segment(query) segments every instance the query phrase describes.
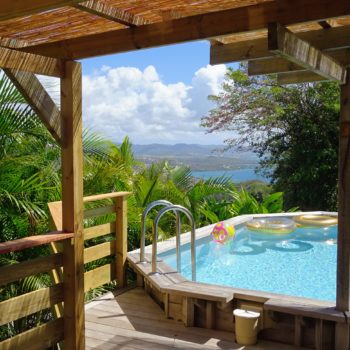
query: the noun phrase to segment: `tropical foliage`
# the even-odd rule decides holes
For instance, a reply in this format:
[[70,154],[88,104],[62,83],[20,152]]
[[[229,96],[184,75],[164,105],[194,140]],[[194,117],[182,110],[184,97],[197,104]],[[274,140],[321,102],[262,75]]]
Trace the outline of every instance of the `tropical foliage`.
[[[188,208],[193,214],[197,227],[216,222],[243,213],[278,212],[283,210],[281,193],[273,194],[259,201],[244,190],[238,190],[226,177],[206,180],[197,180],[192,177],[190,169],[185,167],[174,167],[165,161],[146,166],[135,159],[129,139],[125,138],[121,145],[117,145],[90,130],[85,130],[83,135],[84,157],[84,191],[86,195],[124,190],[133,192],[128,201],[128,234],[129,250],[140,246],[140,218],[145,207],[154,200],[165,199]],[[12,84],[2,74],[0,83],[0,241],[6,241],[49,231],[47,202],[60,200],[61,187],[60,170],[60,151],[59,147]],[[49,285],[51,281],[48,275],[44,274],[40,276],[30,277],[0,288],[0,301]],[[47,310],[0,327],[0,338],[4,338],[39,324],[51,317],[51,312]],[[8,254],[0,258],[0,265],[15,264],[20,261],[49,253],[47,248],[35,248],[18,253]],[[174,229],[174,221],[171,213],[160,222],[160,240],[171,236]],[[153,212],[147,222],[147,243],[150,243]],[[102,288],[90,293],[90,298],[106,290]],[[86,269],[94,268],[94,262],[87,265]]]
[[244,65],[238,70],[229,69],[223,86],[223,90],[219,95],[209,97],[217,105],[208,115],[202,119],[202,124],[210,132],[232,131],[232,138],[227,140],[228,147],[247,147],[255,151],[260,158],[260,166],[262,171],[272,179],[273,190],[285,192],[285,207],[298,206],[304,210],[336,210],[338,142],[339,98],[339,86],[332,82],[324,82],[312,84],[291,85],[287,87],[278,86],[274,77],[247,77]]

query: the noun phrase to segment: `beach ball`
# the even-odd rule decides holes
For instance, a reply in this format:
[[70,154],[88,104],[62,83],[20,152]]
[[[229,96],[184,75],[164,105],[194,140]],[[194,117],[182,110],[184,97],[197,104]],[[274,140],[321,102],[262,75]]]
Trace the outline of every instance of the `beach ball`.
[[224,222],[220,222],[215,225],[211,234],[214,241],[218,243],[223,244],[227,243],[234,238],[235,234],[235,230],[233,226],[228,223]]

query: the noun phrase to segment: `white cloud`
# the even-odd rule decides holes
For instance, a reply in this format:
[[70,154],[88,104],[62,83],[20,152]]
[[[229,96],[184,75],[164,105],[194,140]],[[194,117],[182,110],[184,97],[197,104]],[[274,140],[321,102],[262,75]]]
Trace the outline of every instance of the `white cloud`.
[[132,139],[133,143],[175,143],[179,142],[190,143],[221,143],[224,137],[216,135],[205,135],[205,130],[199,126],[201,117],[207,113],[209,109],[213,107],[206,97],[210,94],[217,94],[223,81],[226,69],[224,65],[213,66],[209,65],[198,70],[194,75],[190,86],[180,82],[173,84],[167,84],[162,81],[154,66],[149,66],[143,70],[133,67],[126,67],[112,68],[104,65],[98,72],[83,77],[83,107],[84,125],[102,133],[116,141],[121,141],[126,134]]
[[221,86],[226,72],[226,66],[222,64],[223,65],[212,66],[208,65],[199,69],[194,75],[192,82],[192,88],[190,92],[191,98],[191,109],[195,111],[199,116],[204,116],[213,106],[212,102],[207,99],[207,96],[212,95],[217,95],[220,91]]

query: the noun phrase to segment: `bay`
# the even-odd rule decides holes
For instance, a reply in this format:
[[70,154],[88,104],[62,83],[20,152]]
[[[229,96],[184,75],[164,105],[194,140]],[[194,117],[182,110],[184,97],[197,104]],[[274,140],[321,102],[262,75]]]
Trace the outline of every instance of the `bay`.
[[226,170],[204,171],[194,171],[192,172],[192,176],[203,179],[208,179],[211,177],[213,178],[222,176],[229,177],[230,177],[231,181],[235,183],[243,182],[247,181],[258,180],[262,181],[269,182],[269,179],[265,178],[265,177],[255,173],[255,169],[236,169],[234,170]]

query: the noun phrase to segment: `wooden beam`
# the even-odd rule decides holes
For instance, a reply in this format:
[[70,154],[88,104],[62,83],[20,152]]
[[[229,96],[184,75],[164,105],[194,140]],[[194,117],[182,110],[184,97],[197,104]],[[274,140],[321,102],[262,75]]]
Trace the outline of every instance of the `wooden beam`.
[[328,79],[315,73],[308,71],[299,71],[295,72],[279,73],[277,76],[277,83],[280,85],[294,84],[312,82],[326,81]]
[[[287,60],[279,57],[275,57],[273,58],[269,58],[258,60],[254,60],[248,61],[248,73],[250,76],[259,75],[273,74],[289,72],[301,71],[305,71],[305,68]],[[328,52],[328,55],[334,58],[344,66],[346,67],[350,65],[350,49],[343,49],[345,50],[333,51]]]
[[346,84],[341,86],[340,107],[340,123],[339,146],[338,185],[338,228],[337,261],[337,287],[336,308],[340,311],[350,311],[350,214],[350,160],[349,156],[350,138],[350,74],[348,74]]
[[65,6],[69,6],[82,1],[80,0],[19,0],[2,0],[1,3],[0,17],[0,21],[11,19],[13,18],[26,16],[45,11]]
[[[217,64],[259,59],[270,58],[275,56],[268,48],[267,38],[262,38],[241,42],[237,42],[228,44],[216,45],[211,45],[210,52],[210,64]],[[322,29],[303,32],[295,33],[299,38],[306,41],[320,49],[326,51],[330,54],[336,53],[338,51],[331,51],[335,49],[340,50],[350,47],[350,26],[345,26],[341,27],[337,27],[326,30]]]
[[49,233],[32,236],[25,237],[23,238],[5,242],[0,243],[0,254],[8,254],[6,253],[21,251],[25,249],[36,247],[42,245],[48,244],[52,242],[64,240],[72,238],[73,234],[71,233],[63,233],[59,231]]
[[62,152],[62,225],[63,231],[74,232],[74,240],[66,243],[63,250],[64,258],[64,337],[65,348],[70,349],[81,350],[85,350],[85,327],[84,304],[84,248],[83,225],[83,164],[82,141],[82,99],[81,76],[81,64],[70,61],[65,62],[65,76],[61,81],[61,104],[62,126],[63,143]]
[[101,2],[98,0],[90,0],[73,6],[78,9],[95,15],[124,25],[130,27],[147,24],[151,22],[141,16],[135,15],[123,9]]
[[61,125],[61,114],[59,109],[38,79],[33,73],[24,72],[11,69],[4,69],[5,73],[20,92],[28,103],[38,116],[51,134],[60,146],[62,144]]
[[38,74],[56,77],[62,77],[61,61],[56,59],[38,55],[23,52],[3,47],[0,47],[0,68],[6,68],[35,73]]
[[248,61],[248,75],[252,76],[257,75],[264,75],[282,73],[294,71],[305,71],[305,68],[287,60],[282,58],[269,58],[267,59]]
[[268,29],[268,47],[270,51],[286,59],[328,79],[336,81],[340,83],[344,83],[346,78],[346,69],[335,60],[307,42],[297,37],[296,35],[277,23],[270,23]]
[[339,62],[344,66],[346,66],[346,67],[350,65],[350,48],[346,48],[344,49],[331,51],[327,51],[327,54],[335,59]]
[[[346,0],[333,0],[331,6],[328,0],[296,0],[292,1],[283,0],[265,2],[255,5],[219,11],[157,23],[137,27],[129,28],[64,40],[51,43],[38,45],[22,49],[25,51],[39,53],[46,56],[70,59],[77,59],[128,51],[202,39],[242,32],[266,29],[269,22],[278,22],[287,25],[311,21],[323,20],[334,17],[348,15],[350,11],[350,2]],[[302,7],[303,11],[295,10]]]
[[257,39],[245,41],[219,45],[220,44],[211,44],[210,49],[210,63],[211,65],[227,63],[238,62],[249,60],[268,58],[273,57],[273,54],[268,50],[267,39],[262,37],[261,39]]

